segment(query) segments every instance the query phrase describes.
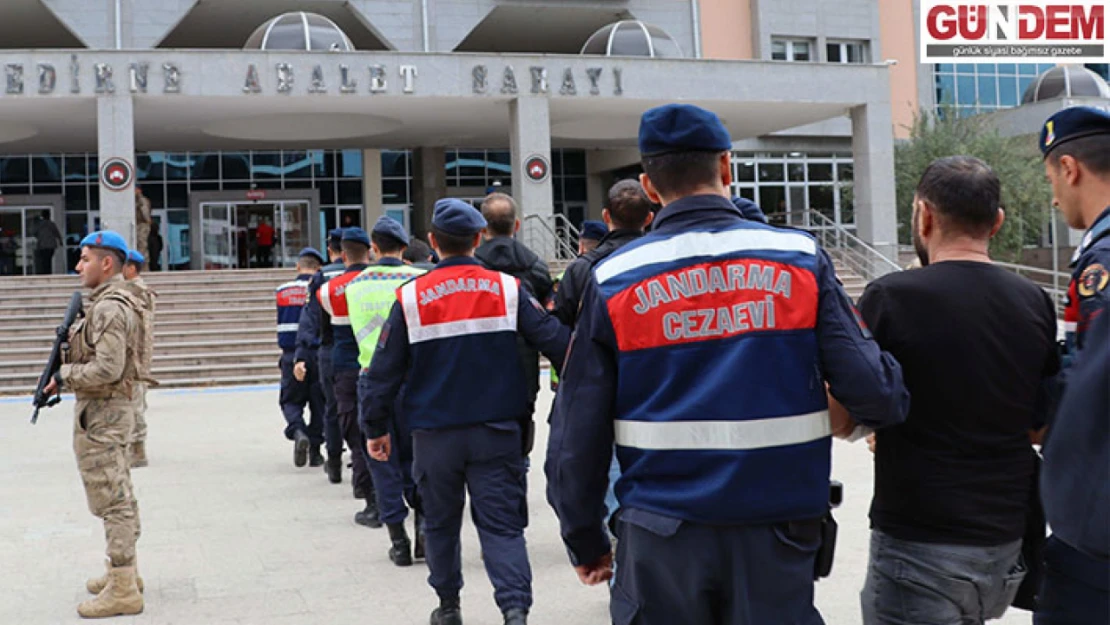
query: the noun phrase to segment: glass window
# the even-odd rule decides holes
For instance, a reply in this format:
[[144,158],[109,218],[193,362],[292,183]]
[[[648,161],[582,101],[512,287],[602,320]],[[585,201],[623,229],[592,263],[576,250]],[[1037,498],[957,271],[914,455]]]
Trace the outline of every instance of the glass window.
[[956,64],[955,69],[956,72],[961,73],[974,74],[975,70],[975,64],[968,64]]
[[61,182],[63,173],[62,170],[62,160],[60,156],[54,155],[39,155],[31,158],[32,177],[34,184],[45,183],[54,183]]
[[[583,150],[562,149],[563,171],[563,175],[571,175],[582,176],[586,175],[586,156]],[[504,162],[505,166],[509,164],[509,153],[503,151]],[[496,153],[491,151],[489,157],[491,164],[491,170],[494,159]]]
[[848,181],[852,181],[854,173],[853,167],[853,163],[837,163],[837,176],[838,180],[843,182]]
[[148,183],[164,180],[164,169],[161,158],[159,153],[141,153],[136,155],[136,180]]
[[163,153],[164,161],[165,176],[167,180],[186,180],[189,178],[191,166],[193,162],[189,155],[182,153]]
[[329,180],[316,181],[316,188],[320,191],[320,204],[336,204],[336,182]]
[[571,202],[583,202],[587,201],[587,186],[585,177],[568,177],[564,179],[564,200]]
[[485,152],[460,152],[458,160],[456,163],[458,174],[461,177],[480,179],[484,181],[486,177],[485,156]]
[[772,40],[772,60],[801,61],[812,61],[811,41],[802,39],[782,39],[776,38]]
[[951,105],[956,103],[956,91],[955,76],[951,74],[938,74],[936,77],[936,100],[938,105]]
[[779,163],[759,163],[759,181],[782,181],[784,178],[783,164]]
[[997,64],[989,63],[975,63],[976,73],[980,76],[992,76],[997,75]]
[[381,174],[382,178],[395,177],[404,177],[408,174],[407,167],[408,153],[400,151],[382,151],[381,156],[382,167]]
[[361,179],[363,176],[363,155],[362,150],[352,149],[338,151],[336,155],[338,164],[337,169],[337,176],[345,178],[356,178]]
[[338,182],[337,191],[337,203],[341,204],[356,205],[363,205],[363,199],[362,180],[342,180]]
[[141,186],[143,193],[149,200],[152,208],[165,208],[165,185],[160,183],[155,183],[153,184],[143,185]]
[[322,176],[324,172],[324,156],[322,151],[283,151],[282,156],[282,171],[285,178],[312,178],[315,169],[318,176]]
[[978,105],[996,107],[998,103],[997,88],[997,78],[993,76],[980,76],[978,79]]
[[[84,154],[75,154],[64,156],[64,177],[66,181],[83,181],[88,179],[86,165],[86,158]],[[3,178],[3,173],[0,171],[0,182]],[[0,165],[0,169],[2,169],[3,165]]]
[[246,152],[225,152],[221,154],[222,175],[223,179],[230,180],[248,180],[250,177],[250,154]]
[[837,63],[842,62],[841,55],[842,44],[836,43],[828,43],[826,47],[827,59],[828,62]]
[[998,80],[999,104],[1003,106],[1010,107],[1016,106],[1020,103],[1021,95],[1017,87],[1017,78],[1010,76],[1000,76]]
[[936,71],[941,72],[948,72],[950,73],[955,71],[955,67],[954,64],[948,63],[935,64]]
[[759,194],[759,198],[758,203],[765,213],[769,214],[774,213],[784,213],[786,210],[786,197],[785,188],[780,186],[762,186],[758,188]]
[[89,187],[85,185],[66,185],[64,190],[66,211],[86,211],[88,207],[88,191]]
[[814,163],[812,162],[808,164],[809,182],[817,181],[824,182],[833,180],[833,167],[831,163]]
[[974,106],[976,103],[976,78],[972,76],[961,76],[957,76],[957,94],[956,103],[963,106]]
[[651,56],[648,40],[643,30],[636,23],[622,23],[612,32],[609,49],[612,56]]
[[736,164],[736,180],[748,182],[755,180],[755,167],[754,162],[748,160],[744,161],[738,161]]
[[190,174],[190,180],[220,180],[220,175],[219,169],[220,165],[219,153],[192,153],[192,166]]
[[800,162],[791,162],[787,164],[788,179],[791,181],[805,181],[805,164]]
[[864,44],[861,43],[847,44],[847,63],[865,63],[867,62]]
[[267,151],[265,152],[253,152],[251,155],[251,168],[250,177],[254,179],[280,179],[282,172],[282,156],[280,151]]
[[188,200],[189,190],[188,186],[183,183],[168,183],[166,186],[166,207],[175,208],[189,208]]
[[835,219],[833,192],[834,189],[832,185],[811,185],[809,188],[809,206],[818,211],[830,219]]
[[756,197],[756,189],[753,187],[741,187],[738,191],[738,196],[745,198],[754,202]]
[[1019,75],[1024,76],[1036,76],[1038,73],[1036,64],[1029,64],[1018,64],[1018,71]]
[[1017,75],[1017,64],[1010,64],[998,64],[998,73],[1001,75]]
[[383,180],[382,185],[382,202],[386,204],[407,204],[409,200],[408,185],[406,180]]
[[810,45],[808,42],[800,41],[796,41],[792,43],[793,55],[793,61],[807,61],[811,60],[810,53]]
[[30,170],[28,157],[21,155],[0,158],[0,184],[18,184],[25,185],[30,183]]
[[787,47],[786,42],[780,40],[772,41],[772,60],[779,60],[783,61],[787,60]]

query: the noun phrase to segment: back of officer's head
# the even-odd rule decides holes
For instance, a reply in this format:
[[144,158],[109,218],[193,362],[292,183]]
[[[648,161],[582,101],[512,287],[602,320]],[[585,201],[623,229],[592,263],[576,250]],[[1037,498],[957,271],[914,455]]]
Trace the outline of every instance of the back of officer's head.
[[322,267],[320,261],[315,257],[308,255],[304,255],[299,258],[296,266],[299,272],[304,273],[314,273]]
[[500,192],[496,192],[488,195],[481,204],[481,212],[488,224],[486,229],[488,234],[495,237],[506,237],[514,235],[518,227],[516,202],[511,196]]
[[142,264],[129,259],[124,263],[123,274],[125,279],[132,280],[141,274]]
[[374,246],[379,253],[393,255],[402,253],[407,246],[395,237],[376,232],[371,232],[370,238]]
[[341,244],[343,257],[347,265],[367,263],[370,259],[370,247],[360,242],[356,241],[344,240]]
[[670,104],[647,110],[641,120],[638,141],[644,173],[641,177],[641,183],[647,195],[653,202],[665,205],[687,196],[707,194],[729,197],[728,188],[731,183],[731,137],[718,116],[711,111],[687,104]]
[[431,248],[423,241],[416,238],[412,238],[408,246],[405,250],[402,255],[403,260],[410,263],[425,263],[430,261],[431,255]]
[[1003,217],[1000,205],[1001,182],[992,168],[980,159],[968,156],[952,156],[934,160],[924,172],[915,191],[915,232],[920,228],[923,219],[933,220],[941,237],[964,237],[976,239],[989,239],[1001,225]]
[[633,229],[642,230],[650,223],[654,206],[644,192],[642,185],[635,180],[627,179],[619,181],[610,188],[607,198],[607,204],[604,213],[615,229]]

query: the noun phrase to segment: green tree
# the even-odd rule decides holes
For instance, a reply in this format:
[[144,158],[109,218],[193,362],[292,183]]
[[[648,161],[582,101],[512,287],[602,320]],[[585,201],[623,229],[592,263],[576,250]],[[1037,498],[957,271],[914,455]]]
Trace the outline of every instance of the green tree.
[[1006,212],[1006,222],[991,244],[991,252],[998,260],[1019,261],[1024,244],[1035,242],[1050,216],[1052,193],[1045,178],[1043,162],[1035,141],[1031,136],[1004,137],[990,126],[985,116],[960,117],[951,109],[943,109],[938,115],[926,113],[915,118],[910,139],[895,146],[895,169],[899,240],[902,244],[911,244],[911,220],[914,191],[926,167],[937,158],[956,155],[965,155],[979,158],[991,166],[999,177],[1002,188],[1002,205]]

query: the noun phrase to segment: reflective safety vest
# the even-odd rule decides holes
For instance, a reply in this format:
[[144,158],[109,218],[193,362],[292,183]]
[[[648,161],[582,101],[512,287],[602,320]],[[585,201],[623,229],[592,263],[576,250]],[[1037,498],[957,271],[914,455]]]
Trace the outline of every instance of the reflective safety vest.
[[347,306],[351,327],[358,345],[360,367],[364,368],[369,367],[382,328],[388,318],[392,306],[396,299],[396,291],[401,285],[415,277],[426,273],[424,270],[401,264],[391,265],[376,265],[369,267],[348,283],[346,290]]
[[300,316],[308,297],[308,281],[311,276],[302,275],[291,281],[283,284],[276,289],[277,323],[278,344],[284,350],[290,350],[296,348],[296,338]]

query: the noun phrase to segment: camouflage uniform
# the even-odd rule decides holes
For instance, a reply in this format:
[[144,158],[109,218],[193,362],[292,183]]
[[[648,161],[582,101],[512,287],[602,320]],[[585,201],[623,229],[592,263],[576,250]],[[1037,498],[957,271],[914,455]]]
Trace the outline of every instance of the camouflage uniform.
[[140,535],[140,521],[131,481],[127,451],[134,424],[133,385],[139,376],[137,347],[143,335],[141,319],[142,304],[124,288],[124,280],[118,274],[93,291],[86,317],[75,324],[70,333],[69,348],[59,372],[64,387],[75,392],[74,452],[85,488],[90,511],[104,521],[108,556],[113,567],[130,567],[134,565],[136,541]]
[[137,357],[139,377],[135,386],[134,399],[135,419],[131,444],[145,444],[147,433],[145,414],[147,408],[146,393],[149,385],[157,385],[157,381],[153,379],[151,371],[154,329],[155,302],[156,292],[147,285],[140,275],[132,280],[125,281],[124,286],[142,305],[141,319],[143,330],[143,339],[137,347]]
[[149,265],[150,260],[148,256],[148,244],[152,222],[151,201],[140,192],[135,195],[136,229],[136,240],[132,248],[142,254],[145,260],[142,267],[145,271]]

